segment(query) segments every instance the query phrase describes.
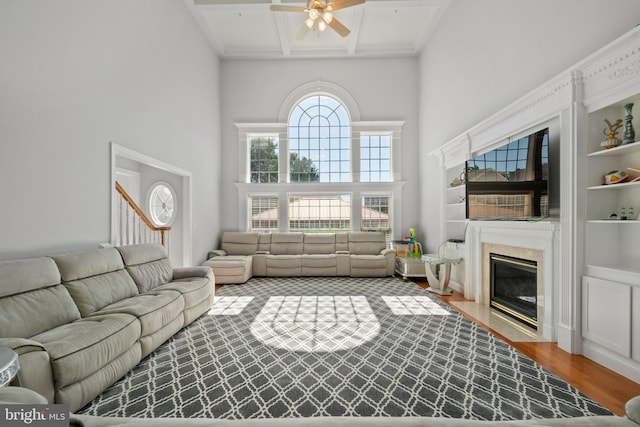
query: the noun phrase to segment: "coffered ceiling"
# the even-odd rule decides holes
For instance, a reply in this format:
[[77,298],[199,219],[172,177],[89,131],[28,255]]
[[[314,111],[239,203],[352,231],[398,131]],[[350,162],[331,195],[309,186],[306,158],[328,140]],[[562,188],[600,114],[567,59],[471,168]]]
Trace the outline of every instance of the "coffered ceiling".
[[304,12],[283,12],[270,10],[270,4],[307,7],[306,1],[282,0],[185,0],[209,40],[218,54],[225,58],[363,57],[396,56],[413,56],[419,53],[440,20],[451,0],[368,0],[363,4],[334,11],[334,17],[352,31],[344,39],[329,27],[325,32],[310,31],[300,40],[298,34],[308,15]]

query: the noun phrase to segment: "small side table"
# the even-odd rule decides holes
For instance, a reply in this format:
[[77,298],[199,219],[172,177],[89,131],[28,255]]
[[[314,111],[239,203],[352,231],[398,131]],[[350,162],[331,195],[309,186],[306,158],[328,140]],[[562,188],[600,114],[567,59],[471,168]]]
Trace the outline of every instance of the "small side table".
[[0,388],[10,383],[17,373],[19,368],[18,354],[11,349],[7,347],[0,347]]
[[422,256],[423,262],[424,260],[427,279],[430,286],[427,290],[441,295],[451,295],[453,291],[447,287],[450,281],[451,265],[461,262],[462,258],[447,258],[432,254],[427,254]]
[[421,257],[416,258],[412,257],[396,257],[395,262],[395,273],[403,278],[403,280],[407,280],[410,277],[425,277],[425,273],[424,262]]

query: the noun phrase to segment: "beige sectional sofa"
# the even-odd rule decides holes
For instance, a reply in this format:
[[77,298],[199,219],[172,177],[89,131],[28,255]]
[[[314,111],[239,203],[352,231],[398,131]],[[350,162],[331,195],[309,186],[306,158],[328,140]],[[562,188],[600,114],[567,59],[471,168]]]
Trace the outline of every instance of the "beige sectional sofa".
[[243,283],[253,276],[281,277],[294,276],[340,276],[363,277],[381,277],[394,275],[395,251],[386,248],[385,234],[378,232],[327,233],[271,233],[225,232],[222,238],[221,249],[211,251],[207,260],[202,264],[213,269],[217,284],[236,284]]
[[36,391],[52,403],[66,403],[73,412],[88,403],[179,330],[208,310],[213,301],[214,279],[211,268],[201,267],[173,269],[163,248],[158,243],[114,248],[88,250],[49,257],[0,262],[0,346],[12,347],[19,355],[20,370],[13,384]]

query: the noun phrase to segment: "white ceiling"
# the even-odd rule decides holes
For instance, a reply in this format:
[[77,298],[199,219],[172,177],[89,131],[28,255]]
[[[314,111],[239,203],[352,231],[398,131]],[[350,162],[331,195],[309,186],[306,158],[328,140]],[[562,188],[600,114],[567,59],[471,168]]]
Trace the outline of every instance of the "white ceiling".
[[185,0],[209,40],[218,54],[225,58],[363,57],[382,56],[413,56],[418,55],[443,15],[451,0],[368,0],[363,4],[335,11],[334,16],[352,31],[347,37],[343,38],[330,28],[323,32],[309,31],[301,41],[297,36],[307,16],[304,12],[275,12],[270,10],[270,4],[278,4],[307,7],[306,1],[284,0]]

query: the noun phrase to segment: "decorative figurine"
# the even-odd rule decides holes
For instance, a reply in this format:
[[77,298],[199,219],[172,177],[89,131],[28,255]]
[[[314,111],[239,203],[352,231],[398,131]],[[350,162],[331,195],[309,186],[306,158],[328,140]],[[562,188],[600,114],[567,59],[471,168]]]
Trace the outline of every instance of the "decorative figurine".
[[623,135],[622,144],[629,144],[635,142],[635,131],[633,127],[632,121],[633,117],[631,114],[634,103],[629,103],[624,106],[625,112],[626,114],[624,120],[624,128]]
[[617,137],[618,131],[623,125],[622,123],[622,119],[618,119],[615,123],[611,123],[608,119],[604,119],[605,123],[607,124],[608,128],[603,129],[603,135],[607,136],[607,140],[603,141],[600,145],[605,149],[613,148],[621,144],[621,140]]

